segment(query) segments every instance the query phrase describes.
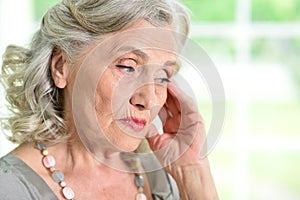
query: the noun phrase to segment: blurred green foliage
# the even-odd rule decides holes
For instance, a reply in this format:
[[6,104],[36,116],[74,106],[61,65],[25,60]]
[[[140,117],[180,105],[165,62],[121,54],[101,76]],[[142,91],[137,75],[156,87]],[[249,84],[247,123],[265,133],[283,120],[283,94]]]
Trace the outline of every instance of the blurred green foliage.
[[213,56],[213,60],[214,59],[220,60],[228,62],[232,62],[235,60],[236,52],[235,47],[235,43],[233,39],[229,39],[225,38],[226,39],[220,38],[204,38],[196,37],[192,39],[199,44],[205,51],[205,52]]
[[[251,3],[252,9],[252,13],[251,11],[253,21],[300,21],[300,0],[252,0]],[[181,0],[192,12],[192,20],[197,22],[202,21],[219,22],[223,22],[234,21],[235,15],[236,0]]]
[[59,2],[61,0],[33,0],[34,12],[34,19],[37,21],[41,21],[41,20],[43,16],[49,8]]
[[[252,6],[252,21],[300,21],[300,0],[252,0],[251,4]],[[198,21],[223,22],[234,21],[235,15],[236,0],[181,0],[191,11],[193,21]],[[49,0],[45,1],[39,0],[34,0],[34,5],[35,19],[37,20],[41,19],[47,9],[61,0]]]
[[287,67],[294,82],[296,87],[299,88],[298,93],[299,99],[300,97],[300,42],[300,38],[276,39],[261,38],[252,40],[251,45],[252,43],[251,52],[251,59],[257,62],[261,61],[280,64]]
[[275,39],[261,38],[256,39],[252,40],[251,44],[252,44],[251,50],[252,60],[265,60],[263,61],[282,63],[293,64],[300,63],[300,38]]
[[235,0],[181,0],[191,11],[191,17],[193,21],[220,21],[218,22],[234,21],[235,15]]
[[252,20],[255,21],[300,21],[300,0],[252,0]]

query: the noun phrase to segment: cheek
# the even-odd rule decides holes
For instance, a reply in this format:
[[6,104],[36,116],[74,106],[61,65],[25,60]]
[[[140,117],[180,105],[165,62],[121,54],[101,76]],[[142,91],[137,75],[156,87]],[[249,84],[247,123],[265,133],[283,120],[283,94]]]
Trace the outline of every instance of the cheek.
[[113,94],[113,90],[115,86],[115,79],[107,69],[102,75],[97,85],[97,88],[95,96],[95,101],[98,108],[101,107],[106,107],[105,105],[111,102]]
[[155,92],[156,90],[157,101],[160,107],[163,107],[164,103],[165,104],[167,97],[167,87],[165,86],[156,86]]
[[157,86],[155,90],[156,100],[156,106],[151,109],[151,115],[150,113],[151,121],[152,121],[156,118],[166,102],[167,96],[167,87],[163,88],[160,85],[159,88]]

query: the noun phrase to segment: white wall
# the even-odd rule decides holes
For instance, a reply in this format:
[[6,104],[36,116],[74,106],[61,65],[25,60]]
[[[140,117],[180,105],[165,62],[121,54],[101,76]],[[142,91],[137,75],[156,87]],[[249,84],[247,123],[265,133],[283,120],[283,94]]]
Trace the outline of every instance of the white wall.
[[[7,45],[14,44],[23,46],[27,46],[29,42],[29,39],[34,31],[33,15],[32,8],[32,0],[0,0],[0,50],[1,58],[3,54]],[[5,154],[16,146],[7,141],[4,135],[0,129],[0,156]],[[3,105],[4,97],[3,92],[3,88],[0,88],[0,119],[3,118],[6,113]],[[2,65],[2,59],[1,62]]]

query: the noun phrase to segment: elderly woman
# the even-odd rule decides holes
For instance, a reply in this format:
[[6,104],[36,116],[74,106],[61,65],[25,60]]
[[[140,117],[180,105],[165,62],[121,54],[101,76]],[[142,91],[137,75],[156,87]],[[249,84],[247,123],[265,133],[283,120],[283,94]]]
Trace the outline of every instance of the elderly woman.
[[[11,115],[3,124],[12,133],[10,140],[21,145],[0,160],[0,199],[10,200],[21,199],[119,199],[176,199],[176,192],[180,194],[181,199],[218,199],[207,159],[200,159],[199,156],[205,136],[202,120],[193,103],[176,85],[172,77],[178,69],[178,55],[188,33],[188,18],[185,7],[174,0],[64,0],[51,8],[45,15],[40,28],[33,38],[30,49],[13,46],[9,46],[4,54],[2,78]],[[159,134],[152,122],[158,114],[163,124],[163,134]]]

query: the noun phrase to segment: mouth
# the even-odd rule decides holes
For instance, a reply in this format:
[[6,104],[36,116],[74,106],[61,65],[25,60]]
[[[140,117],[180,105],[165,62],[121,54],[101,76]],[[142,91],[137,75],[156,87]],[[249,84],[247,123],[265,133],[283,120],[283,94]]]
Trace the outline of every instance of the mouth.
[[146,119],[134,117],[127,117],[129,118],[124,118],[119,120],[122,124],[126,126],[131,128],[132,129],[137,132],[139,132],[143,130],[147,122]]

